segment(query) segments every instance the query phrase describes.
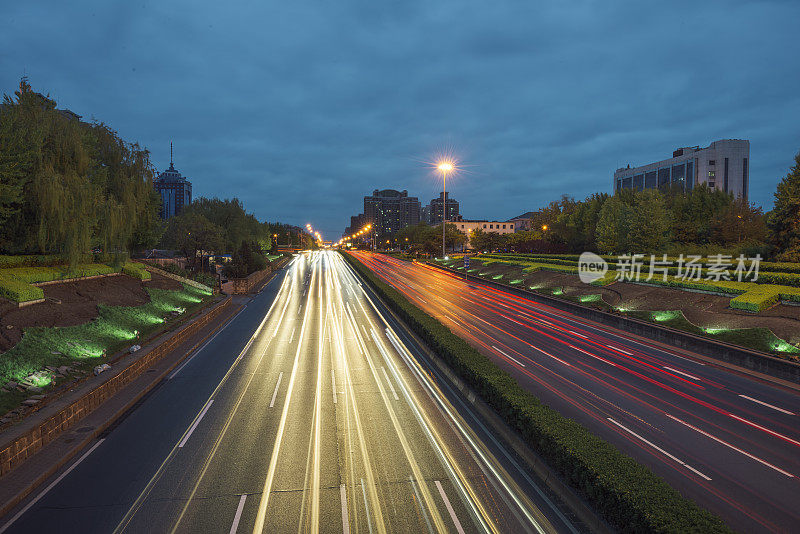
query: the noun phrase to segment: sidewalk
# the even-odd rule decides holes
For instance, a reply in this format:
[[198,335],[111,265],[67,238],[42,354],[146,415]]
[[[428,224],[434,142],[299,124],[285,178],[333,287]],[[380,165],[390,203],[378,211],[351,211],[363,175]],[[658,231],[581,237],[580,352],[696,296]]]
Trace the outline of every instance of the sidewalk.
[[141,370],[139,374],[110,397],[93,408],[89,414],[76,420],[71,426],[0,478],[0,517],[5,515],[129,410],[176,367],[231,320],[241,309],[243,304],[251,299],[248,295],[221,301],[175,331],[164,334],[153,340],[136,353],[126,355],[116,361],[112,370],[84,382],[74,389],[64,394],[54,402],[3,433],[1,437],[3,443],[7,443],[41,425],[75,402],[79,402],[106,383],[110,383],[132,368],[146,360],[148,355],[173,340],[194,323],[201,320],[218,307],[222,307],[210,321],[150,365]]

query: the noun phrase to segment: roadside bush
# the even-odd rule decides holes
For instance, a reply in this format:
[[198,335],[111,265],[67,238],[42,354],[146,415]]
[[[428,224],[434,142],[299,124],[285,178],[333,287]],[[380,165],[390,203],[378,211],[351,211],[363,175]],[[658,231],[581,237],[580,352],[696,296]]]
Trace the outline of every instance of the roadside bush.
[[72,278],[77,278],[110,274],[119,270],[103,264],[77,264],[71,270],[65,266],[37,267],[21,267],[5,269],[1,272],[2,276],[10,277],[22,282],[32,283],[36,283],[53,281]]
[[521,388],[512,377],[438,321],[409,302],[403,295],[381,280],[370,270],[349,253],[343,256],[370,285],[387,305],[391,308],[464,380],[515,429],[522,435],[530,446],[535,450],[575,488],[584,495],[611,524],[626,532],[730,532],[727,526],[718,518],[682,496],[662,479],[574,421],[564,417]]
[[64,263],[64,257],[57,255],[22,255],[16,256],[4,255],[0,255],[0,269],[29,266],[49,266]]

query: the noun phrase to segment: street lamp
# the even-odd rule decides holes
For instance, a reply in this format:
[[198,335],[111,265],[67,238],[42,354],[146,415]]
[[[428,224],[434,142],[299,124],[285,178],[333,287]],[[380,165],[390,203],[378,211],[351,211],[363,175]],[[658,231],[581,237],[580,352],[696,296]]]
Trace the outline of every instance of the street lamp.
[[453,171],[454,167],[452,163],[448,161],[443,161],[438,164],[437,168],[442,173],[443,181],[443,193],[442,197],[443,203],[443,217],[442,224],[443,228],[442,237],[442,258],[444,258],[446,254],[445,249],[446,214],[446,177],[448,173]]

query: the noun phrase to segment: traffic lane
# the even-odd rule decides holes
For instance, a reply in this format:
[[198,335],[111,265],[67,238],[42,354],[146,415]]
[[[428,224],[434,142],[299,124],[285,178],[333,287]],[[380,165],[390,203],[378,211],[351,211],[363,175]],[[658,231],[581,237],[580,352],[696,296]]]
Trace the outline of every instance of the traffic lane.
[[[493,288],[480,287],[479,290],[484,294],[483,298],[498,300],[505,300],[522,313],[524,309],[541,316],[545,311],[548,318],[555,321],[557,327],[571,329],[573,336],[578,332],[578,336],[591,335],[599,335],[600,343],[606,345],[615,355],[619,353],[612,343],[619,340],[627,349],[623,354],[641,356],[662,365],[678,366],[689,364],[692,368],[689,372],[700,375],[707,383],[716,385],[728,393],[737,396],[733,400],[746,406],[742,399],[752,402],[767,400],[777,404],[773,406],[760,406],[770,411],[763,412],[768,416],[778,414],[795,415],[800,407],[800,398],[796,391],[788,390],[740,375],[718,367],[684,357],[654,344],[644,343],[615,333],[610,330],[570,316],[561,311],[531,301],[522,297]],[[760,396],[753,401],[742,395],[738,391],[752,391]],[[460,283],[460,279],[455,279],[447,273],[441,273],[440,276],[447,277]],[[785,402],[791,409],[780,406]],[[726,387],[725,381],[732,383]],[[644,347],[648,352],[640,350]]]
[[[513,365],[515,364],[512,364],[508,365],[508,370],[510,370],[513,374],[518,375],[521,373],[517,372],[517,366]],[[621,430],[618,431],[629,434],[628,435],[624,437],[629,440],[633,440],[634,442],[638,440],[638,438],[637,438],[626,431],[619,429]],[[556,404],[556,403],[561,404],[563,404],[563,400],[554,400],[550,400],[550,402]],[[604,434],[608,434],[608,429],[601,426],[599,430],[602,430]],[[731,491],[737,491],[742,488],[740,484],[739,487],[731,489]],[[523,352],[527,352],[525,348],[521,348],[522,353]],[[759,480],[765,480],[763,479],[767,478],[762,476]],[[521,378],[521,380],[525,380],[529,377],[523,377],[525,378]],[[785,480],[782,480],[777,483],[784,482],[785,484]],[[577,414],[580,415],[580,409]],[[718,445],[722,446],[723,445],[718,443]],[[793,494],[790,491],[789,495]],[[696,438],[695,440],[691,440],[693,441],[697,441]],[[750,460],[750,457],[746,459]],[[506,360],[507,364],[509,363]],[[612,437],[612,441],[614,440]],[[638,445],[642,445],[641,443]],[[445,296],[447,295],[442,295]],[[680,431],[675,431],[678,432]]]
[[[381,522],[391,531],[422,531],[430,522],[437,530],[453,528],[448,526],[450,509],[467,531],[472,531],[467,513],[459,501],[440,502],[442,494],[456,497],[455,488],[451,485],[446,471],[419,422],[415,419],[410,403],[417,404],[417,400],[408,401],[404,394],[408,386],[397,381],[395,365],[381,332],[383,328],[372,311],[352,300],[339,306],[344,344],[339,352],[341,370],[344,376],[345,395],[339,409],[358,407],[361,430],[366,438],[366,455],[372,468],[378,499],[382,504],[378,510]],[[355,441],[343,435],[342,445]],[[349,479],[351,484],[359,482],[357,474]],[[339,273],[343,273],[344,267],[337,258]]]
[[[111,531],[127,509],[125,503],[134,500],[143,486],[189,425],[209,395],[245,345],[264,314],[264,308],[280,289],[283,277],[277,276],[212,340],[194,356],[193,360],[181,373],[189,373],[196,367],[205,369],[189,382],[177,378],[162,382],[134,409],[102,436],[103,442],[87,457],[12,525],[7,532],[26,532],[37,529],[73,532]],[[40,493],[36,491],[3,519],[8,520]],[[50,478],[54,480],[70,467],[65,467]],[[49,480],[39,488],[48,487]]]
[[[428,393],[419,395],[423,406],[430,405],[426,412],[436,422],[433,427],[444,436],[444,440],[453,451],[455,456],[464,456],[459,461],[459,467],[467,466],[470,470],[465,472],[480,504],[498,525],[500,531],[532,530],[530,520],[538,520],[546,529],[553,529],[552,524],[558,524],[558,531],[568,531],[571,527],[559,509],[554,511],[552,502],[541,495],[541,491],[533,487],[533,482],[516,462],[474,415],[467,404],[451,389],[450,398],[456,397],[459,403],[459,412],[468,414],[472,439],[477,435],[482,450],[479,454],[469,445],[464,435],[458,433],[452,420],[448,420],[441,408]],[[415,360],[424,360],[418,347],[403,334],[393,334],[403,337],[403,342],[413,351]],[[514,501],[520,491],[520,486],[525,487],[525,511],[514,508],[520,504]],[[501,462],[494,458],[491,468],[479,462],[478,455],[500,456]],[[398,332],[399,325],[390,319],[393,329]],[[412,373],[404,363],[397,368]],[[509,487],[514,487],[515,496],[508,495]],[[498,472],[502,480],[493,478]],[[384,309],[383,318],[389,317]],[[371,299],[382,307],[372,295]],[[421,372],[427,375],[430,369]],[[508,470],[512,470],[514,475],[509,475]],[[363,305],[367,305],[360,296]],[[414,378],[410,383],[416,383]]]
[[[594,357],[597,351],[613,361],[619,362],[620,368],[645,380],[655,380],[660,383],[672,382],[667,386],[685,390],[701,399],[705,396],[701,391],[691,391],[693,385],[699,388],[718,389],[718,383],[701,378],[680,369],[682,363],[676,363],[671,366],[657,367],[640,358],[627,351],[621,351],[616,347],[610,347],[606,344],[590,339],[588,335],[561,328],[549,335],[544,329],[556,325],[525,324],[515,320],[496,307],[492,308],[473,299],[462,299],[460,306],[455,310],[456,314],[464,307],[475,305],[483,307],[495,313],[490,322],[504,321],[522,325],[534,331],[540,337],[544,336],[556,339],[554,335],[573,335],[573,339],[558,339],[571,349],[577,349],[577,354],[582,351],[581,346],[590,349],[589,356]],[[743,424],[756,424],[750,427],[758,429],[766,424],[771,425],[769,430],[774,430],[783,436],[796,440],[800,436],[797,432],[796,425],[778,420],[782,416],[793,416],[794,412],[774,406],[764,406],[758,403],[759,399],[742,394],[725,390],[721,396],[715,391],[709,394],[706,400],[731,410],[740,410],[737,421]],[[763,408],[760,412],[749,407]],[[777,413],[777,417],[764,411]],[[522,321],[530,320],[526,317],[521,317]],[[631,364],[638,369],[632,371]]]
[[263,413],[262,408],[270,403],[283,360],[276,356],[287,347],[280,342],[289,336],[289,329],[294,328],[294,309],[298,304],[296,297],[300,292],[294,284],[290,293],[276,308],[279,313],[266,323],[256,343],[239,364],[236,375],[232,377],[214,394],[212,403],[190,436],[179,443],[179,451],[172,457],[141,502],[135,504],[135,512],[124,526],[124,531],[133,532],[143,531],[155,524],[178,531],[221,530],[234,516],[241,495],[255,490],[266,470],[260,452],[275,433],[278,418],[271,409]]

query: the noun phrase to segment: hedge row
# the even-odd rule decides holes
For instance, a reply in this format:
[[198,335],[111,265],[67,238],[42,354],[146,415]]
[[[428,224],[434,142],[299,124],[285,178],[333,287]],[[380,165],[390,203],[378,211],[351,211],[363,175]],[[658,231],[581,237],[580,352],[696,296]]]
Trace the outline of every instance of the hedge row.
[[43,299],[44,295],[43,290],[40,288],[7,276],[0,275],[0,296],[16,302],[24,302]]
[[66,266],[36,267],[21,267],[5,269],[0,271],[0,275],[14,278],[21,282],[34,283],[46,282],[64,279],[103,275],[119,272],[119,270],[104,264],[79,264],[70,269]]
[[143,281],[147,281],[151,280],[151,275],[142,264],[134,263],[128,263],[124,264],[122,268],[122,273],[133,277]]
[[16,256],[0,255],[0,269],[29,266],[46,266],[59,264],[64,262],[63,256],[57,255],[22,255]]
[[370,270],[349,254],[345,253],[345,258],[370,284],[381,298],[457,373],[522,436],[530,446],[534,449],[575,488],[582,493],[609,522],[625,532],[732,532],[721,520],[682,496],[658,476],[576,422],[561,415],[521,388],[511,376],[436,320],[409,302],[403,295],[381,280]]

